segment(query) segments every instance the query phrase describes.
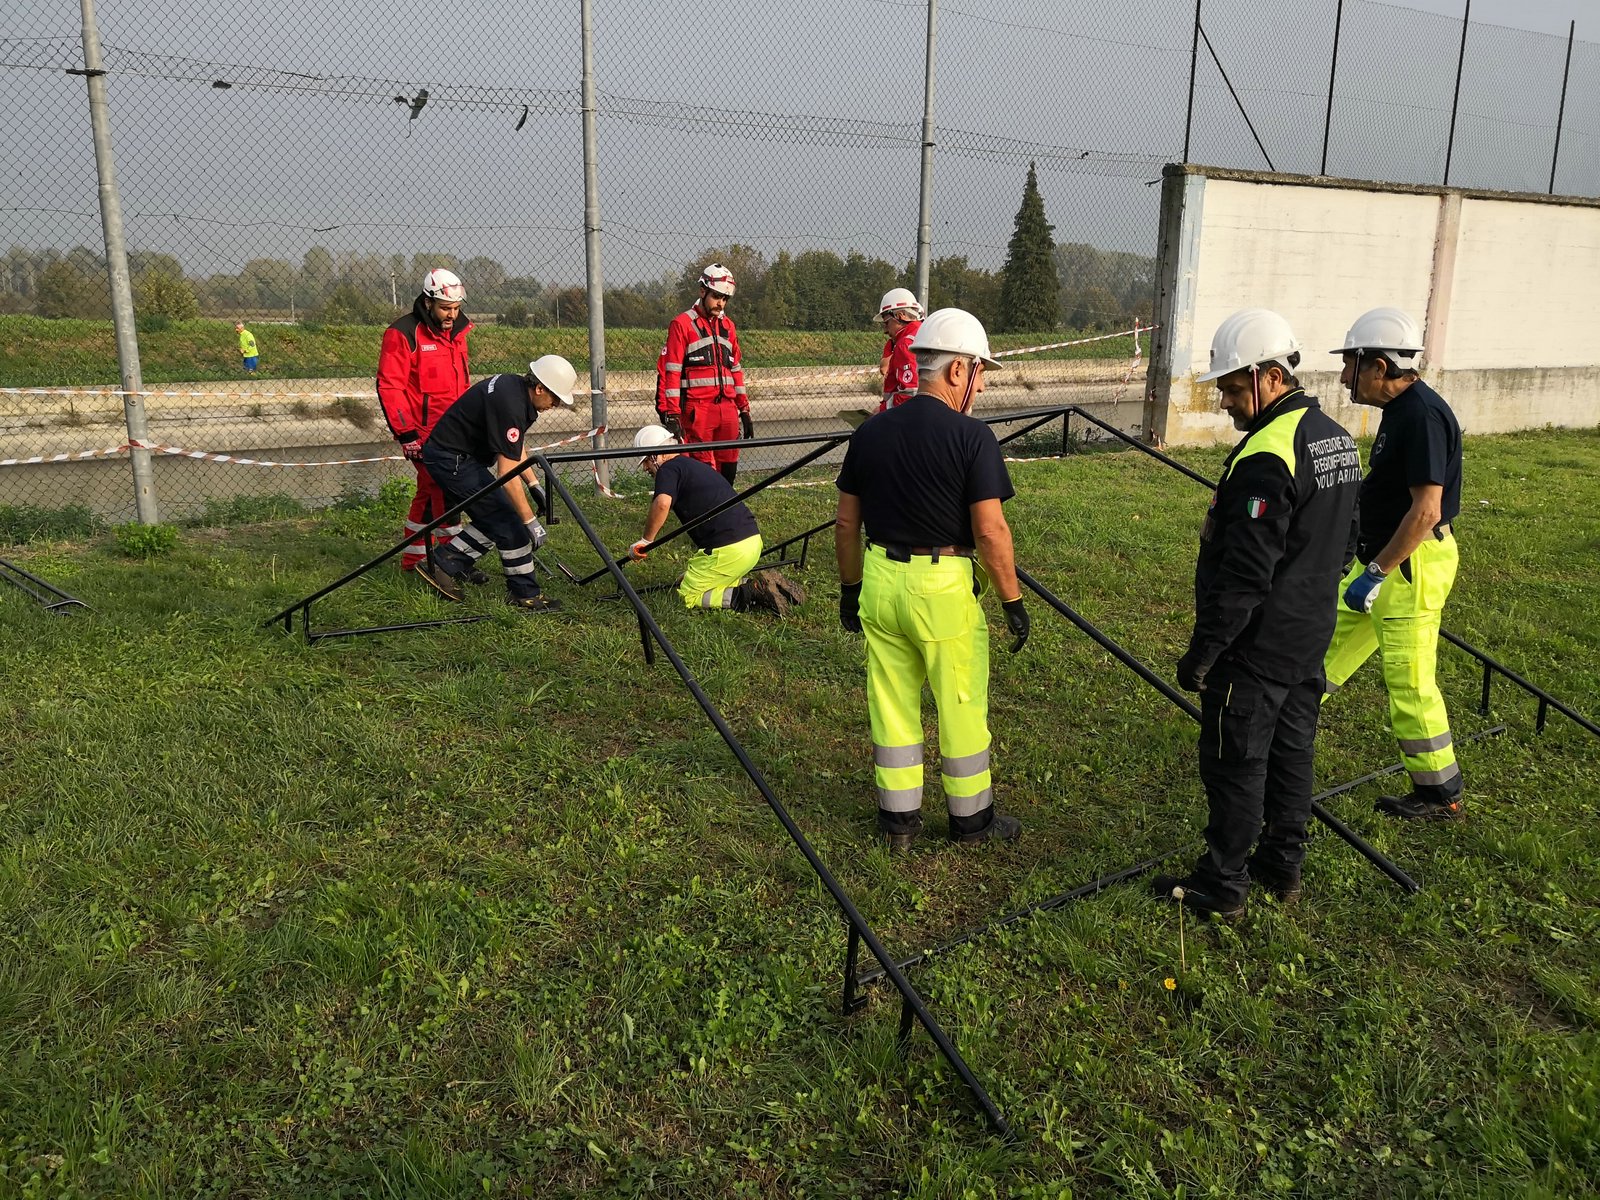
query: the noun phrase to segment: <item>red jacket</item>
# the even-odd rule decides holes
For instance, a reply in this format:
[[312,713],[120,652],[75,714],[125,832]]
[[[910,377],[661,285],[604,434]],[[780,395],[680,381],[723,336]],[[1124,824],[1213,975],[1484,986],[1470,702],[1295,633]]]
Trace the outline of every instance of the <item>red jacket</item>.
[[740,412],[748,412],[749,408],[736,329],[731,318],[709,318],[697,305],[673,318],[668,327],[666,344],[658,360],[657,408],[660,415],[680,415],[687,404],[708,402],[730,398]]
[[911,344],[922,322],[916,321],[907,325],[895,336],[887,341],[885,347],[885,356],[888,360],[887,371],[883,383],[883,397],[879,411],[898,406],[917,394],[918,384],[918,372],[916,360],[911,350]]
[[384,332],[375,384],[383,414],[393,436],[401,444],[427,437],[441,416],[469,385],[467,334],[473,325],[462,311],[447,335],[429,320],[425,296],[418,296],[411,313],[395,321]]

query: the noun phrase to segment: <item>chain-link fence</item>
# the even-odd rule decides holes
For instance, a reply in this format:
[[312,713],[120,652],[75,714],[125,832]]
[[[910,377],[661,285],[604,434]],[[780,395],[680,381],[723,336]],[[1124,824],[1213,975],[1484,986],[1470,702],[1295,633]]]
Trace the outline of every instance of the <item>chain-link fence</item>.
[[[316,505],[400,471],[371,384],[382,326],[408,308],[428,267],[451,266],[467,280],[474,377],[553,351],[588,358],[579,6],[544,2],[360,7],[343,0],[256,7],[102,0],[99,23],[147,389],[149,419],[150,443],[208,457],[156,457],[156,491],[165,516],[252,511],[242,498],[280,494]],[[1203,0],[1198,37],[1190,0],[1110,0],[1086,10],[1035,0],[940,3],[935,13],[929,303],[968,306],[997,329],[1004,265],[1031,166],[1053,228],[1056,313],[1048,328],[1015,329],[1000,344],[1015,349],[1103,335],[1151,320],[1160,165],[1188,154],[1195,161],[1309,173],[1332,174],[1439,183],[1502,189],[1559,191],[1600,192],[1600,47],[1556,37],[1473,24],[1462,56],[1461,22],[1364,0],[1280,0]],[[649,418],[662,327],[691,300],[698,267],[719,257],[740,279],[735,301],[759,433],[795,431],[872,403],[881,341],[871,321],[883,290],[915,283],[929,14],[926,0],[827,0],[799,7],[730,0],[707,13],[593,0],[600,232],[605,278],[608,420],[615,439]],[[0,385],[113,389],[117,378],[77,6],[54,0],[10,13],[0,51],[0,96],[15,114],[0,192],[8,249],[0,281]],[[116,520],[133,512],[120,403],[116,395],[0,393],[0,461],[77,455],[72,461],[0,467],[0,507],[40,514],[79,506]],[[1095,401],[1128,428],[1140,412],[1127,336],[1020,358],[986,399],[996,406]],[[245,379],[232,326],[246,319],[261,344],[261,376]],[[584,411],[538,427],[541,442],[583,431]]]

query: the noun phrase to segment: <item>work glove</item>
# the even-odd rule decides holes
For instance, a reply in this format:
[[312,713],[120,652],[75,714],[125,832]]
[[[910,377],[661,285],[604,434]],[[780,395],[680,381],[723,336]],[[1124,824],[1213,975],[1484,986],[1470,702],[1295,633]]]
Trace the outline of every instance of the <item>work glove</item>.
[[641,561],[647,557],[647,552],[645,548],[650,545],[652,539],[642,538],[631,544],[629,551],[629,557],[631,561]]
[[423,445],[420,438],[414,436],[408,441],[400,442],[400,448],[405,459],[415,462],[420,461],[422,457]]
[[1356,612],[1370,613],[1374,605],[1386,576],[1386,574],[1375,560],[1368,564],[1364,572],[1349,584],[1344,593],[1343,600],[1347,607]]
[[535,516],[527,522],[527,527],[532,539],[533,547],[536,550],[540,549],[548,539],[548,530]]
[[1013,600],[1002,602],[1002,607],[1007,625],[1016,639],[1010,649],[1013,654],[1022,648],[1029,636],[1031,628],[1031,622],[1024,605],[1023,599],[1020,595]]
[[741,430],[741,437],[744,439],[752,439],[754,435],[752,419],[747,410],[739,414]]
[[1177,678],[1180,686],[1185,690],[1202,693],[1205,689],[1205,678],[1210,668],[1210,664],[1203,663],[1199,654],[1191,647],[1179,660],[1177,666]]
[[660,419],[663,427],[676,439],[681,442],[684,438],[678,414],[662,414]]
[[853,584],[841,584],[839,611],[840,626],[848,632],[862,633],[862,626],[859,615],[859,606],[862,584],[858,582]]

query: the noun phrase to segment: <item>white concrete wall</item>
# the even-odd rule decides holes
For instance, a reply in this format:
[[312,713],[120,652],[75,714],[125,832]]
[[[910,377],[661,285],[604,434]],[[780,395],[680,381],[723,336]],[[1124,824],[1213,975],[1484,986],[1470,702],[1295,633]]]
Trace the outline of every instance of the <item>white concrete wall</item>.
[[1230,312],[1252,305],[1274,309],[1288,318],[1306,348],[1300,378],[1358,437],[1376,427],[1376,412],[1350,407],[1337,383],[1338,360],[1326,352],[1341,343],[1354,316],[1379,305],[1397,305],[1425,324],[1424,374],[1450,402],[1468,433],[1600,422],[1600,202],[1552,202],[1493,194],[1189,168],[1170,168],[1164,183],[1158,332],[1151,361],[1147,423],[1169,445],[1233,440],[1238,435],[1217,409],[1214,385],[1193,382],[1207,367],[1211,333]]

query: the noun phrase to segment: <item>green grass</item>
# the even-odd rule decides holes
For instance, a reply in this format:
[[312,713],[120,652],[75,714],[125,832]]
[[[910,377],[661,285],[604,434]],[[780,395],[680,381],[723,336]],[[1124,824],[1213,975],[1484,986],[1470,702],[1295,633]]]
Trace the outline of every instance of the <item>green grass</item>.
[[[15,387],[115,385],[118,379],[115,338],[110,321],[52,320],[28,316],[0,315],[0,379]],[[250,326],[258,337],[263,378],[357,377],[375,374],[383,327],[262,324]],[[146,384],[237,379],[244,377],[231,320],[176,321],[139,333],[142,374]],[[741,330],[741,341],[746,363],[767,367],[876,364],[883,347],[882,333],[866,328],[856,331],[821,332]],[[561,353],[586,372],[589,358],[586,328],[519,329],[480,324],[470,336],[473,374],[526,370],[528,361],[545,353]],[[665,330],[645,329],[608,329],[607,362],[611,370],[653,370]],[[1132,351],[1131,336],[1046,353],[1043,358],[1126,358]],[[1084,334],[1058,333],[995,336],[992,346],[999,350],[1073,339]]]
[[[556,585],[568,609],[556,619],[510,613],[490,591],[469,598],[485,623],[311,646],[259,622],[384,547],[400,521],[393,496],[222,531],[193,527],[161,558],[129,560],[110,541],[31,543],[15,557],[95,608],[55,617],[2,590],[0,728],[0,1195],[111,1196],[621,1195],[1579,1197],[1600,1192],[1600,839],[1594,816],[1600,745],[1559,717],[1537,737],[1531,703],[1500,684],[1493,703],[1509,734],[1462,749],[1472,820],[1451,828],[1400,828],[1371,814],[1372,784],[1331,807],[1427,885],[1409,900],[1334,837],[1317,835],[1298,909],[1260,902],[1240,927],[1189,922],[1180,992],[1176,915],[1127,885],[984,938],[911,974],[1018,1132],[1014,1144],[992,1139],[926,1036],[896,1057],[897,1000],[881,990],[857,1017],[837,1013],[844,926],[826,895],[665,663],[644,667],[631,614],[595,593]],[[900,861],[874,847],[860,641],[839,631],[826,545],[802,577],[813,598],[791,621],[684,613],[658,594],[654,610],[799,823],[892,950],[903,953],[1194,837],[1203,819],[1190,722],[1040,604],[1025,652],[994,655],[992,695],[1000,801],[1027,825],[1017,846],[958,852],[935,844]],[[1592,715],[1600,708],[1598,432],[1564,432],[1470,440],[1462,569],[1446,624]],[[1023,566],[1165,674],[1187,638],[1190,569],[1206,492],[1143,456],[1104,453],[1013,468],[1020,495],[1008,506]],[[1327,710],[1318,774],[1331,784],[1394,761],[1371,666]],[[387,568],[318,607],[328,626],[448,615],[425,589]],[[771,541],[826,517],[830,488],[763,492],[755,508]],[[1447,648],[1441,672],[1458,737],[1482,728],[1473,664]],[[613,546],[637,535],[644,481],[629,477],[630,500],[588,505]],[[567,520],[552,544],[580,572],[595,561]],[[634,570],[642,583],[669,578],[676,555],[664,549]]]

